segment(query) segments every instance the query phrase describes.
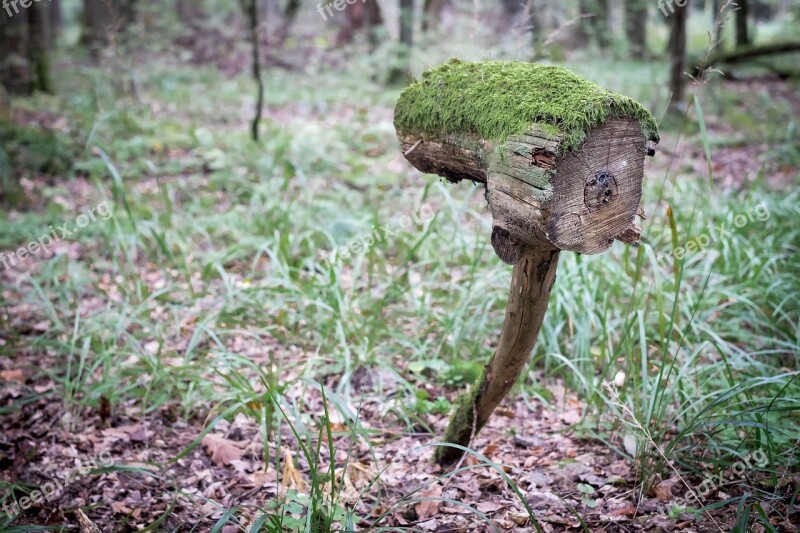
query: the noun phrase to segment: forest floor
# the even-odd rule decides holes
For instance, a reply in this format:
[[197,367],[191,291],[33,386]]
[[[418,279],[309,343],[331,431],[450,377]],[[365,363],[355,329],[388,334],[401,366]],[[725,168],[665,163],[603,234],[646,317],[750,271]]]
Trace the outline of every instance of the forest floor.
[[[607,258],[568,258],[529,374],[472,442],[470,453],[451,475],[431,462],[454,398],[490,353],[501,319],[510,274],[487,249],[487,214],[479,190],[431,184],[400,158],[391,126],[393,93],[374,97],[369,105],[335,104],[344,89],[332,88],[329,97],[311,97],[312,88],[277,89],[293,74],[273,82],[262,146],[245,148],[249,107],[243,113],[232,85],[211,75],[161,72],[144,81],[126,109],[109,104],[111,93],[89,121],[101,121],[86,141],[73,179],[29,174],[20,181],[26,209],[9,212],[4,223],[15,228],[0,248],[10,249],[46,232],[49,225],[108,200],[114,213],[15,269],[2,269],[2,320],[0,321],[0,464],[6,532],[80,525],[80,531],[314,531],[324,516],[357,529],[406,528],[418,531],[730,531],[760,493],[745,524],[760,512],[777,532],[795,532],[800,521],[797,405],[775,415],[766,410],[769,468],[692,470],[679,452],[700,439],[682,417],[662,417],[638,429],[621,407],[648,397],[625,394],[619,406],[602,394],[602,381],[643,387],[624,353],[638,350],[640,339],[651,359],[637,361],[644,373],[655,377],[660,349],[659,318],[641,315],[638,323],[616,310],[637,294],[612,286],[607,294],[590,288],[609,261],[630,266],[636,259],[620,246]],[[692,327],[709,258],[698,258],[683,287],[670,287],[671,270],[645,278],[648,301],[680,292],[683,344],[670,344],[665,352],[686,369],[696,363],[715,369],[738,357],[730,380],[771,378],[781,391],[764,393],[771,406],[798,399],[795,301],[781,306],[757,299],[774,297],[746,266],[770,255],[768,235],[784,236],[775,268],[786,269],[789,281],[771,277],[778,298],[796,295],[797,132],[767,136],[770,121],[800,114],[800,92],[795,84],[767,81],[717,83],[728,102],[770,98],[773,116],[704,118],[707,133],[666,130],[647,177],[662,188],[666,182],[674,194],[666,196],[688,236],[699,197],[699,212],[713,220],[767,199],[774,223],[751,226],[745,244],[729,249],[720,243],[719,289],[696,319],[720,328]],[[398,215],[429,204],[437,215],[348,262],[328,266],[329,281],[313,276],[332,239],[342,245]],[[10,113],[14,123],[74,132],[83,112],[62,112],[59,106],[22,105]],[[701,398],[734,386],[717,381],[665,398],[664,405],[702,411]],[[663,190],[650,186],[646,208],[652,225],[666,225]],[[16,517],[12,505],[57,481],[61,488]],[[710,177],[704,141],[727,139],[714,146]],[[195,94],[212,76],[219,90],[213,95]],[[689,491],[710,487],[702,510]],[[727,315],[737,308],[736,291],[752,316]],[[630,350],[622,348],[622,331],[634,331]],[[594,306],[611,308],[606,314],[582,315]],[[708,430],[721,444],[728,428]],[[762,309],[785,309],[769,313],[769,323],[758,314]],[[107,451],[113,464],[96,464]],[[762,522],[747,531],[770,531]],[[96,468],[78,471],[94,458]]]

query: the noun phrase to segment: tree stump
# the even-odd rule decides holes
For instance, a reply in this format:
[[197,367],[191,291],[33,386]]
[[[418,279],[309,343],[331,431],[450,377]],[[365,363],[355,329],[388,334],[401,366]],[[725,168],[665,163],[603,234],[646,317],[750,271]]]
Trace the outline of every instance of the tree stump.
[[[498,346],[479,379],[457,403],[443,440],[466,447],[518,379],[535,343],[545,313],[561,249],[591,255],[607,250],[615,239],[636,245],[642,233],[635,219],[640,212],[644,160],[659,139],[655,119],[640,103],[606,90],[560,67],[514,62],[467,63],[453,60],[425,73],[421,79],[403,91],[395,109],[395,125],[405,158],[420,171],[439,175],[454,183],[465,179],[484,184],[493,219],[491,243],[500,260],[514,265],[506,315]],[[456,447],[440,447],[436,459],[441,465],[455,462],[462,454]]]

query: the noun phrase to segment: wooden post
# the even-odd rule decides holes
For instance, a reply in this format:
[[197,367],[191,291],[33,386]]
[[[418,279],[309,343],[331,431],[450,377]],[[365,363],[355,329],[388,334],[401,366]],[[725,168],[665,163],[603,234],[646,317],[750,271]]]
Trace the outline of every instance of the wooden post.
[[[555,278],[559,251],[565,250],[592,255],[608,249],[615,239],[631,244],[639,243],[641,232],[635,218],[640,212],[644,158],[653,153],[649,143],[659,141],[654,117],[637,102],[605,90],[561,68],[516,62],[465,63],[453,61],[430,71],[402,93],[395,110],[395,124],[404,155],[419,171],[437,174],[455,183],[465,179],[484,184],[493,219],[492,246],[500,259],[514,266],[505,320],[497,348],[471,390],[459,398],[444,437],[446,442],[468,446],[475,433],[480,430],[520,376],[538,335]],[[457,449],[444,447],[437,452],[436,460],[445,466],[462,456]]]

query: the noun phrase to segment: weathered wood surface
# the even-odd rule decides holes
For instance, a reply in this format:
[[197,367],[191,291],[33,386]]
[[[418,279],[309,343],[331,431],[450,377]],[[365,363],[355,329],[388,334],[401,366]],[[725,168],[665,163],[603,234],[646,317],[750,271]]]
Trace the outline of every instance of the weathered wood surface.
[[428,139],[420,135],[401,135],[400,140],[407,159],[420,171],[441,175],[453,183],[465,179],[486,184],[488,201],[494,218],[493,245],[500,258],[511,264],[530,251],[565,250],[594,255],[608,249],[615,238],[633,244],[638,242],[635,218],[641,200],[643,167],[648,145],[638,121],[631,119],[611,119],[587,134],[585,141],[578,149],[562,154],[557,153],[558,138],[548,135],[534,125],[528,134],[512,137],[498,145],[467,135]]

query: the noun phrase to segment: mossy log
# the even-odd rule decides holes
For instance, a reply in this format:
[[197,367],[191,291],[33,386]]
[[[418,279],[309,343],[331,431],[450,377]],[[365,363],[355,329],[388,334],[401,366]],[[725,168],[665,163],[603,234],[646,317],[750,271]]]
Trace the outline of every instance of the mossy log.
[[562,249],[591,255],[606,250],[616,238],[636,243],[635,219],[641,198],[644,157],[651,151],[649,143],[659,141],[654,117],[636,101],[610,92],[560,67],[511,62],[468,63],[452,62],[427,72],[420,81],[403,91],[395,110],[395,124],[406,159],[422,172],[438,174],[454,183],[466,179],[485,184],[494,222],[492,244],[499,257],[512,265],[528,252]]
[[[454,183],[466,179],[484,184],[493,219],[492,246],[502,261],[514,265],[510,295],[500,342],[479,380],[460,398],[445,435],[445,441],[467,446],[473,434],[480,430],[519,377],[537,337],[555,278],[558,253],[562,250],[594,255],[608,249],[615,239],[636,245],[642,235],[635,218],[640,212],[644,159],[653,153],[650,144],[659,141],[655,119],[640,103],[606,90],[562,68],[517,62],[465,63],[455,60],[429,71],[402,93],[395,110],[395,125],[405,158],[420,171],[439,175]],[[438,463],[448,464],[462,455],[454,448],[442,448],[437,455]]]

